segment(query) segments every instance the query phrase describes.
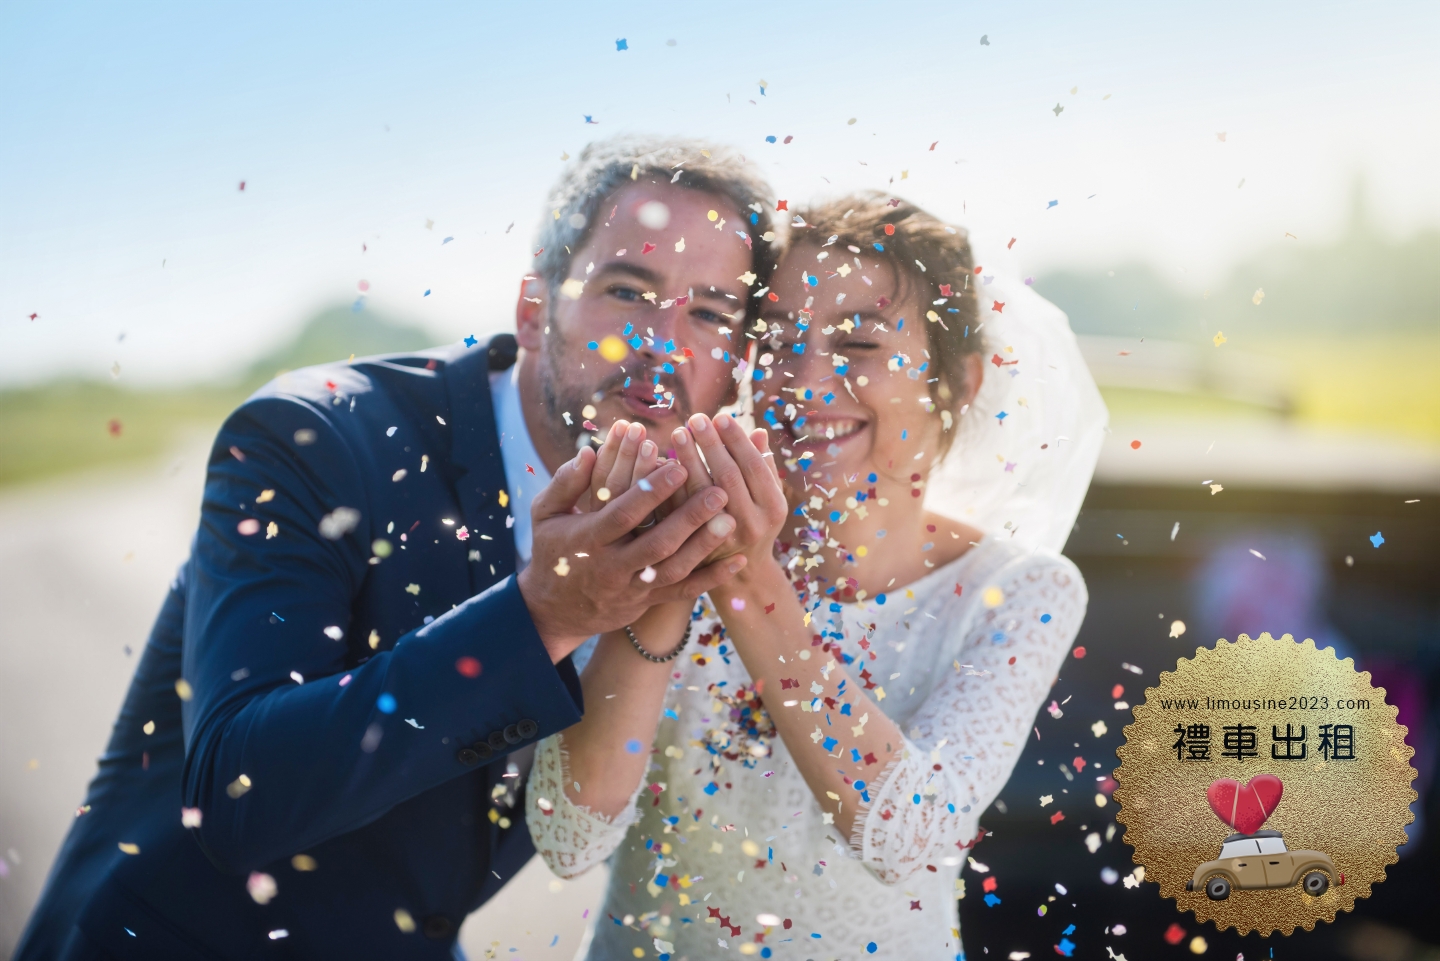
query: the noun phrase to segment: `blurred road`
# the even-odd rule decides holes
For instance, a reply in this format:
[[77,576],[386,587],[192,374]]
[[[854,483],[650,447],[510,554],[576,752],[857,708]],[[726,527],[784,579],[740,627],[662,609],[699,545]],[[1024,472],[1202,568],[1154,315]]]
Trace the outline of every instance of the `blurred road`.
[[[0,958],[9,958],[91,776],[170,578],[185,555],[197,521],[208,439],[196,438],[163,463],[129,471],[83,475],[0,493],[0,784]],[[600,870],[574,883],[555,880],[540,862],[534,860],[500,895],[466,921],[460,938],[471,959],[490,957],[571,961],[583,936],[587,908],[593,917],[603,893],[605,874]]]

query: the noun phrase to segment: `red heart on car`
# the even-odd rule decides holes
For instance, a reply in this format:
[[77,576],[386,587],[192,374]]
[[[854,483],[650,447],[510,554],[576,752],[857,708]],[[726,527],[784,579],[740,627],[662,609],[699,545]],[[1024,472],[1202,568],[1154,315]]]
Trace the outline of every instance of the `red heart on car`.
[[1212,810],[1221,821],[1243,834],[1251,834],[1258,830],[1277,807],[1283,793],[1283,783],[1276,775],[1262,774],[1256,776],[1243,785],[1232,779],[1226,778],[1213,781],[1207,790],[1207,799]]

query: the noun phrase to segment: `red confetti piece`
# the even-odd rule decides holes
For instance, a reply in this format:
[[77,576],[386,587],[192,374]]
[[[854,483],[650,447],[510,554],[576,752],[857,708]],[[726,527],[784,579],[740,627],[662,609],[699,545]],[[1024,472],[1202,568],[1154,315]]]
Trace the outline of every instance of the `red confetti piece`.
[[1117,700],[1123,696],[1124,690],[1123,685],[1117,684],[1112,688],[1111,698]]
[[765,606],[764,611],[767,614],[772,613],[776,606],[773,602]]
[[116,437],[120,437],[122,430],[122,425],[120,419],[112,419],[108,422],[107,429],[111,436]]
[[982,886],[984,892],[989,893],[995,891],[998,886],[998,880],[992,876],[984,879]]
[[655,244],[648,242],[644,242],[642,249],[642,255],[652,252],[657,249]]
[[1083,659],[1086,655],[1086,648],[1083,646],[1079,646],[1074,649],[1073,656],[1078,659]]
[[788,210],[788,200],[782,200],[777,201],[776,212]]
[[1012,237],[1007,244],[1007,249],[1012,248],[1017,239],[1017,238]]
[[1081,757],[1076,756],[1073,760],[1073,765],[1077,773],[1082,772],[1086,766],[1087,762]]
[[1141,441],[1137,439],[1138,440],[1132,440],[1130,444],[1131,449],[1139,449],[1142,445]]
[[940,141],[935,141],[930,145],[929,150],[933,152]]
[[888,236],[893,236],[895,231],[894,225],[888,223],[884,225],[884,233]]
[[456,670],[463,676],[469,678],[474,678],[479,676],[482,669],[482,665],[476,658],[469,656],[461,656],[455,663]]
[[1050,823],[1053,825],[1057,824],[1064,819],[1063,811],[1058,811],[1050,817]]
[[1008,664],[1013,666],[1017,660],[1015,656],[1011,656],[1008,660]]
[[1164,940],[1171,945],[1178,945],[1183,939],[1185,935],[1185,929],[1177,923],[1172,923],[1167,929],[1164,934]]
[[891,301],[887,297],[881,296],[877,302],[877,309],[883,309],[890,305]]
[[952,295],[952,289],[950,284],[941,284],[939,288],[942,296],[948,297]]
[[767,298],[773,302],[778,302],[779,298],[777,294],[773,292],[767,293]]
[[1006,303],[998,301],[992,301],[992,311],[999,313],[1002,313]]

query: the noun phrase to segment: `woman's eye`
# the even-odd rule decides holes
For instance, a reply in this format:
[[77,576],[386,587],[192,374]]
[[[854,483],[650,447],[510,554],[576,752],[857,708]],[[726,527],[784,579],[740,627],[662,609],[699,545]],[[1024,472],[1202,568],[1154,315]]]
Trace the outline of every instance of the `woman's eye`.
[[880,346],[874,342],[864,341],[845,341],[836,349],[842,352],[847,351],[863,351],[876,349]]
[[616,298],[624,301],[631,302],[640,300],[641,296],[640,292],[632,288],[620,286],[610,288],[609,293]]
[[702,309],[697,309],[691,312],[691,316],[697,320],[707,323],[714,323],[718,322],[722,319],[721,315],[713,311]]

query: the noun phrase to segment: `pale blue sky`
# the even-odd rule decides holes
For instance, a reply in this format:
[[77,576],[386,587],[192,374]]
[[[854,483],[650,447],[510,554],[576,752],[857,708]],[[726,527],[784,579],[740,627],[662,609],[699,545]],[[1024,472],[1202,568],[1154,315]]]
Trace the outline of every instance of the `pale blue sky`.
[[563,150],[575,154],[590,138],[622,132],[678,133],[736,145],[762,164],[782,197],[797,199],[859,186],[893,189],[974,230],[983,252],[1018,237],[1009,266],[1026,274],[1144,259],[1187,286],[1205,286],[1249,253],[1292,232],[1318,243],[1339,230],[1351,177],[1365,173],[1381,224],[1397,235],[1440,223],[1440,56],[1440,3],[1373,3],[825,3],[601,4],[7,3],[0,20],[0,384],[26,383],[61,372],[103,377],[118,360],[129,383],[193,380],[232,371],[282,339],[318,307],[350,301],[365,278],[373,307],[427,325],[440,341],[508,326],[516,287]]

